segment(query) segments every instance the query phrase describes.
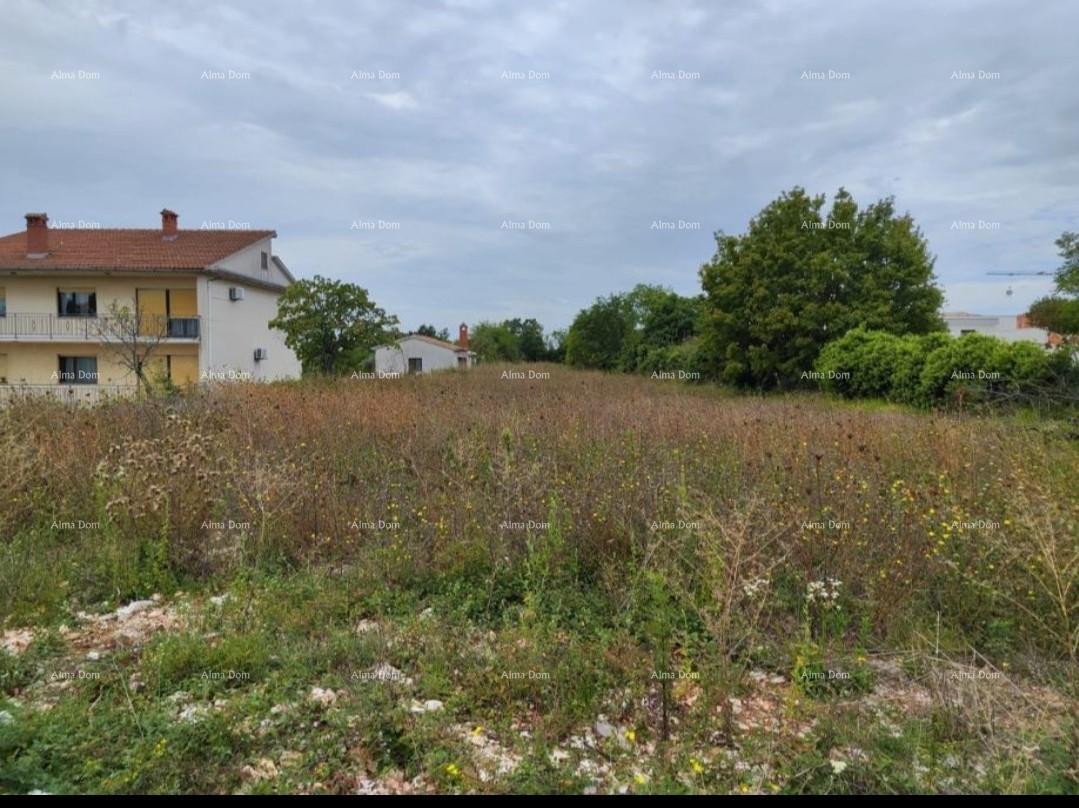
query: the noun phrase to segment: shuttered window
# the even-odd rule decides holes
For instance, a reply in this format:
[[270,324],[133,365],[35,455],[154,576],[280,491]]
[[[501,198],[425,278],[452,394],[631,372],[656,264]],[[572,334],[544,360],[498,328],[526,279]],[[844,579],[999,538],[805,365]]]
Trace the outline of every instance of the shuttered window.
[[175,386],[185,386],[197,384],[199,375],[198,366],[198,360],[197,356],[175,355],[169,355],[169,378]]
[[163,289],[138,289],[136,295],[140,332],[144,336],[160,336],[164,334],[167,327],[167,292]]

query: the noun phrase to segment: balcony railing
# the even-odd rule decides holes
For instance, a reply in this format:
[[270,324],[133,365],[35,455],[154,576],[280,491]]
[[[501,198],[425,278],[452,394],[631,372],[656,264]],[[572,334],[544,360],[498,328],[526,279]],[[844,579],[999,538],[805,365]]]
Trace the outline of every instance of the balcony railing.
[[[62,316],[45,313],[8,313],[0,318],[0,341],[20,340],[33,341],[116,341],[125,338],[127,331],[133,336],[136,330],[130,320],[101,316]],[[137,328],[139,336],[148,340],[162,339],[196,341],[200,338],[200,317],[169,317],[158,315],[142,315]]]
[[19,399],[44,397],[74,404],[96,404],[109,399],[128,397],[135,394],[137,388],[133,385],[60,384],[0,384],[0,405]]

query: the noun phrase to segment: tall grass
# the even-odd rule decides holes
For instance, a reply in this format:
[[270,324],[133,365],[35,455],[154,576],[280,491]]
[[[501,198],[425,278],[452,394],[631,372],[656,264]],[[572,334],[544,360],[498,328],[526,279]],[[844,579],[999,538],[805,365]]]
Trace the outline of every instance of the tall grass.
[[[175,400],[120,401],[92,410],[41,402],[18,402],[0,413],[1,616],[21,622],[97,599],[131,597],[258,567],[345,566],[383,587],[421,591],[457,586],[478,594],[476,608],[493,617],[509,604],[570,613],[582,597],[616,620],[637,610],[669,612],[674,626],[655,624],[656,636],[675,630],[678,641],[655,646],[669,654],[695,643],[720,662],[752,655],[762,636],[796,638],[809,627],[811,643],[880,644],[907,641],[943,626],[945,639],[993,654],[1028,650],[1040,659],[1076,662],[1079,646],[1079,449],[1065,441],[1008,420],[838,408],[817,397],[737,398],[672,383],[548,367],[550,380],[502,380],[502,367],[395,380],[220,386]],[[832,615],[806,615],[812,583],[841,582]]]

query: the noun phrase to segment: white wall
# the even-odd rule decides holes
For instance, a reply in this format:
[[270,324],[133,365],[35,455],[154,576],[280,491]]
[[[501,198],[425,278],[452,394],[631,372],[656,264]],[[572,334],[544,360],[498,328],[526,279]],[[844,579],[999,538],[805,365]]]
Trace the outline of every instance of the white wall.
[[1028,341],[1044,346],[1048,340],[1048,332],[1038,328],[1017,328],[1017,319],[1015,315],[985,316],[973,315],[969,317],[944,317],[947,328],[953,336],[960,336],[963,331],[970,331],[1000,338],[1011,342]]
[[375,351],[375,371],[381,373],[408,373],[408,358],[420,358],[422,362],[422,373],[458,368],[458,354],[455,350],[413,337],[404,337],[394,346],[378,346]]
[[[272,238],[265,238],[214,264],[212,268],[216,268],[243,275],[258,281],[285,286],[291,282],[273,262]],[[266,252],[268,260],[268,270],[261,269],[261,252]]]
[[[270,328],[268,324],[277,314],[278,292],[244,285],[244,300],[229,301],[229,287],[241,286],[237,281],[198,277],[198,303],[202,321],[202,350],[200,354],[200,377],[204,380],[236,378],[265,381],[300,377],[301,367],[298,357],[285,345],[283,332]],[[267,348],[268,358],[257,363],[254,359],[255,348]]]

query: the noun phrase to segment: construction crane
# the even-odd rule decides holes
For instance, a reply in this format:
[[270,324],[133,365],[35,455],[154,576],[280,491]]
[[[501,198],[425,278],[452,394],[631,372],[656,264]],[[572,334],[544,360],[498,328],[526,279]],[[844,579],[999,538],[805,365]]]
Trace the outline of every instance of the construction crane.
[[[1024,271],[1016,272],[994,271],[992,272],[987,272],[986,275],[995,276],[1052,276],[1057,273],[1049,271]],[[1006,291],[1006,295],[1010,297],[1014,294],[1010,284]]]

